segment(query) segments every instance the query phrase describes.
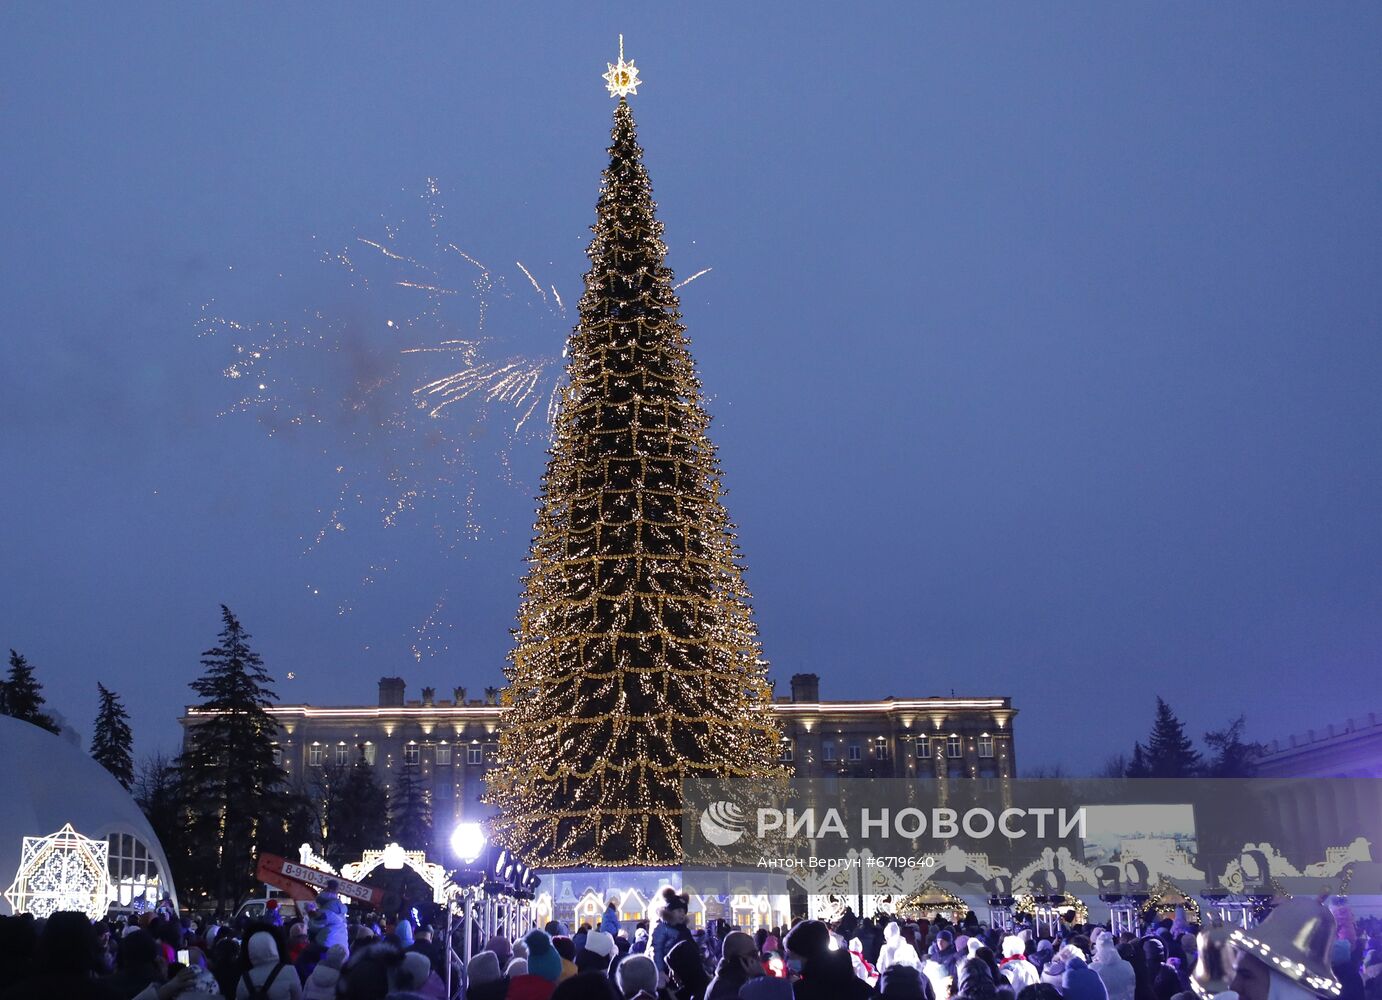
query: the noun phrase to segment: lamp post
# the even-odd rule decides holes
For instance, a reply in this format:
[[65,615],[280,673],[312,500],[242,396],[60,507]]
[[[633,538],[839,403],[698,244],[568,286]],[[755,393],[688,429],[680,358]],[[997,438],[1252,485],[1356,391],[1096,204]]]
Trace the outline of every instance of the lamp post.
[[[450,838],[450,845],[453,853],[465,866],[453,874],[462,882],[463,929],[464,933],[463,960],[467,967],[472,956],[473,934],[473,916],[472,911],[474,887],[482,878],[482,874],[469,869],[486,849],[486,837],[480,824],[472,822],[462,822],[455,827]],[[452,930],[453,907],[448,903],[446,938],[446,995],[451,996],[452,988],[451,978]]]

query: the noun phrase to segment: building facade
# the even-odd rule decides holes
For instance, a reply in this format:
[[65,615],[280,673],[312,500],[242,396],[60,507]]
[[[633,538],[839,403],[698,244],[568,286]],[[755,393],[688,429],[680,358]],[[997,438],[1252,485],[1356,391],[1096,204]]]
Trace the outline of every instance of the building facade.
[[1306,777],[1325,778],[1382,778],[1382,718],[1372,712],[1368,716],[1281,739],[1263,745],[1257,773],[1263,777],[1290,778]]
[[[782,758],[801,777],[866,777],[938,780],[1016,776],[1012,707],[1009,697],[887,698],[880,700],[821,701],[817,675],[800,673],[792,678],[790,696],[776,698],[772,706],[783,733]],[[477,818],[487,811],[478,801],[496,754],[502,712],[497,688],[486,688],[483,698],[470,698],[466,688],[454,688],[450,699],[437,699],[435,689],[423,687],[420,699],[408,700],[404,679],[393,677],[380,679],[378,705],[342,707],[282,704],[269,710],[281,727],[276,750],[291,779],[309,784],[320,769],[352,765],[362,752],[387,787],[400,768],[413,764],[429,792],[437,825]],[[181,721],[185,728],[197,722],[191,709]]]

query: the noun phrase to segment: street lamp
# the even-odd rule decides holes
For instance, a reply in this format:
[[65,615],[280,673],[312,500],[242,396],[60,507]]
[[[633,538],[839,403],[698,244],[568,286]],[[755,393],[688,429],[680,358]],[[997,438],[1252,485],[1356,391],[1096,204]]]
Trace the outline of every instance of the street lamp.
[[[453,854],[462,861],[465,868],[469,868],[485,852],[487,841],[483,827],[476,822],[461,822],[453,829],[450,839],[450,844]],[[463,960],[467,967],[472,956],[473,922],[473,904],[476,885],[483,877],[480,873],[456,871],[453,875],[453,880],[462,884],[462,899],[464,919],[464,931]],[[452,905],[447,905],[446,971],[446,988],[449,996],[451,988]]]
[[451,836],[451,847],[454,853],[467,865],[473,864],[484,851],[487,842],[482,826],[473,822],[462,822],[455,827]]

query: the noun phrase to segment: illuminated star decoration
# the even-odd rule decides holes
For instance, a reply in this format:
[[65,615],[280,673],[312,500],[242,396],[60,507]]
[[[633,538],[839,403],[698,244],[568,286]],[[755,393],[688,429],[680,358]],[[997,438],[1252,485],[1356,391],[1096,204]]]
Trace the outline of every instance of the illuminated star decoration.
[[632,60],[626,62],[624,58],[622,33],[619,37],[619,60],[617,64],[607,64],[608,70],[603,76],[610,96],[622,98],[629,94],[636,94],[640,81],[637,69]]
[[109,901],[108,841],[87,839],[67,824],[60,831],[45,837],[23,837],[21,864],[13,882],[4,894],[15,913],[28,913],[37,918],[45,918],[59,911],[79,911],[95,920],[105,915]]

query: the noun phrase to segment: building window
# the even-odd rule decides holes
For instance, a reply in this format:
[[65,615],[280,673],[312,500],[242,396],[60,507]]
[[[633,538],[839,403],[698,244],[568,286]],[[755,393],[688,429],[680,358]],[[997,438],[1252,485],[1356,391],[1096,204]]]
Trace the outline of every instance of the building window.
[[132,836],[119,833],[108,836],[108,868],[111,890],[115,902],[122,906],[132,906],[139,898],[150,899],[160,898],[166,890],[167,879],[143,842]]
[[826,762],[832,762],[836,760],[836,747],[834,739],[828,739],[823,742],[822,749],[822,760]]
[[780,760],[783,762],[793,762],[793,745],[791,739],[787,737],[783,737],[780,742]]
[[283,762],[283,752],[282,748],[279,744],[275,743],[272,746],[272,755],[274,766],[281,766]]
[[931,753],[929,736],[923,735],[918,735],[915,740],[915,757],[918,759],[929,759]]
[[874,743],[874,751],[876,759],[883,760],[889,759],[889,749],[887,737],[876,737]]
[[484,746],[484,759],[493,762],[496,760],[499,749],[499,743],[486,743]]
[[404,746],[404,765],[417,765],[419,762],[419,746],[414,742],[410,742]]
[[323,766],[324,752],[324,748],[318,743],[313,743],[309,748],[309,756],[308,760],[309,766],[318,767]]
[[848,754],[850,762],[856,762],[861,760],[862,756],[861,748],[858,743],[851,743],[848,748]]
[[344,766],[349,764],[349,748],[346,743],[341,742],[336,746],[335,753],[335,764]]
[[483,761],[483,751],[481,746],[477,744],[471,744],[467,749],[467,763],[471,765],[480,765]]
[[438,765],[450,765],[451,761],[451,748],[449,744],[445,743],[441,743],[436,747],[435,754],[435,760]]
[[947,740],[947,756],[951,758],[958,758],[962,757],[962,741],[960,736],[956,734],[951,734]]
[[993,737],[988,734],[981,734],[978,740],[978,756],[981,758],[992,758],[994,755],[994,746]]
[[364,745],[364,757],[366,762],[371,766],[375,764],[377,751],[377,746],[368,740]]

